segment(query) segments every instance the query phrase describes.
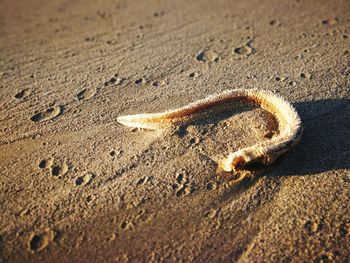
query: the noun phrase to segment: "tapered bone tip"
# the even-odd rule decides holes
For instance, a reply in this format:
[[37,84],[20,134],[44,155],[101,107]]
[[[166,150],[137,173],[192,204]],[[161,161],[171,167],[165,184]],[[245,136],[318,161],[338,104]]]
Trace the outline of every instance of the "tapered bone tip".
[[126,125],[127,127],[127,123],[130,121],[128,121],[128,117],[126,116],[118,116],[120,117],[116,117],[118,118],[116,119],[118,123],[123,124],[121,125]]

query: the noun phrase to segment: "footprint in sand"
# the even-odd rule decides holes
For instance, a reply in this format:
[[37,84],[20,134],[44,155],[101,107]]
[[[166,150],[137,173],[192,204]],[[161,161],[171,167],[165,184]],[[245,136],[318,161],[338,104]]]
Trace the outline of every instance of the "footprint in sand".
[[21,99],[26,97],[30,95],[30,93],[31,93],[29,89],[24,89],[22,90],[21,90],[14,95],[15,98],[17,99]]
[[324,25],[329,25],[331,26],[336,24],[340,21],[339,20],[336,16],[335,18],[327,19],[322,20],[321,23]]
[[305,224],[304,223],[304,228],[311,234],[313,234],[320,230],[322,228],[322,224],[320,220],[318,219],[314,219],[316,220],[307,220]]
[[218,54],[214,51],[206,50],[201,50],[196,56],[196,60],[203,63],[216,62],[218,62],[220,58]]
[[210,209],[204,213],[204,218],[212,219],[217,216],[218,213],[220,209],[210,208],[212,209]]
[[233,53],[240,55],[244,55],[248,56],[255,53],[257,51],[251,46],[252,42],[253,41],[250,41],[240,47],[235,48],[233,49]]
[[111,78],[104,82],[104,86],[120,85],[125,80],[121,77],[117,75],[119,74],[115,74],[115,75],[111,77]]
[[41,122],[45,121],[50,120],[62,114],[64,110],[64,106],[63,105],[60,105],[56,106],[50,107],[43,111],[35,114],[29,119],[33,122]]
[[60,177],[67,173],[69,169],[68,165],[65,163],[61,164],[63,165],[53,165],[50,170],[52,176],[55,176]]
[[146,78],[142,77],[143,78],[140,78],[136,80],[135,79],[135,84],[140,85],[145,85],[147,82]]
[[144,185],[145,185],[153,179],[153,177],[151,176],[145,176],[141,178],[137,181],[136,186],[138,187]]
[[76,96],[76,97],[79,101],[82,100],[87,100],[93,97],[96,93],[96,89],[94,88],[88,88],[81,90]]
[[56,235],[55,231],[51,230],[52,229],[47,229],[42,233],[38,234],[32,233],[28,244],[29,249],[32,253],[39,252],[43,250],[49,245],[51,241],[53,241]]
[[121,223],[120,228],[123,230],[130,230],[134,229],[134,225],[132,221],[130,220],[125,220]]
[[52,166],[54,161],[54,159],[52,158],[47,158],[49,159],[44,159],[40,161],[38,166],[40,167],[38,168],[44,169]]
[[82,176],[79,177],[75,179],[75,185],[77,186],[81,186],[89,184],[95,176],[93,173],[89,172],[88,172]]
[[196,78],[200,76],[201,75],[197,72],[193,72],[188,75],[190,79],[191,78],[192,80],[192,78]]
[[209,192],[210,191],[217,189],[217,187],[218,187],[216,182],[214,181],[210,181],[206,184],[206,188]]
[[130,230],[134,230],[141,222],[149,221],[150,217],[150,216],[146,211],[145,209],[141,209],[133,216],[124,220],[120,225],[120,229],[124,231]]
[[180,197],[189,195],[193,190],[192,188],[193,188],[190,184],[189,179],[188,179],[185,171],[182,171],[178,173],[177,172],[176,181],[173,185],[173,190],[174,188],[176,197]]
[[50,173],[52,176],[60,178],[69,171],[69,167],[67,163],[65,162],[61,163],[63,164],[59,164],[52,158],[47,158],[49,159],[44,159],[40,161],[38,165],[40,169],[47,169],[51,172]]

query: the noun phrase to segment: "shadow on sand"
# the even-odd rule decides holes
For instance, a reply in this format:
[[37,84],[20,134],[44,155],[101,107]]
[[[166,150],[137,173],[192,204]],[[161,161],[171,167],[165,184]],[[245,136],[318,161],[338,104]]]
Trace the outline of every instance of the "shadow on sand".
[[302,102],[296,103],[295,106],[303,122],[304,132],[300,145],[290,154],[284,158],[283,162],[271,172],[271,176],[304,175],[310,175],[333,170],[350,169],[350,99],[330,99],[325,100]]
[[[221,197],[214,205],[218,202],[229,201],[239,193],[245,191],[251,187],[253,182],[261,176],[266,176],[270,179],[268,184],[279,184],[277,177],[314,175],[320,173],[333,170],[350,169],[350,100],[346,99],[334,99],[330,100],[322,100],[296,103],[295,106],[303,122],[304,132],[301,142],[296,149],[286,156],[282,157],[278,162],[260,175],[257,175],[251,178],[245,178],[224,192]],[[271,191],[276,191],[273,186]]]
[[[266,175],[280,176],[291,175],[310,175],[331,170],[350,169],[350,99],[328,99],[326,100],[311,101],[295,103],[294,105],[298,112],[302,120],[304,130],[300,145],[297,146],[295,150],[283,157],[272,167]],[[249,109],[249,107],[241,108],[232,108],[228,102],[227,105],[220,105],[219,114],[210,112],[202,114],[202,117],[194,121],[195,125],[204,125],[216,123],[233,115]],[[186,132],[186,128],[182,127],[179,132],[180,137],[184,136]]]

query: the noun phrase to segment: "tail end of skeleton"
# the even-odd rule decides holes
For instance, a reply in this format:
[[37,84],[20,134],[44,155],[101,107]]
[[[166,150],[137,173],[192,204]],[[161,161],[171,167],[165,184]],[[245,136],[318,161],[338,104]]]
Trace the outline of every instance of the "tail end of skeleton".
[[162,125],[158,119],[151,116],[146,116],[146,114],[142,114],[144,115],[129,115],[117,117],[117,122],[125,126],[131,127],[134,128],[138,128],[145,129],[154,130],[162,128]]

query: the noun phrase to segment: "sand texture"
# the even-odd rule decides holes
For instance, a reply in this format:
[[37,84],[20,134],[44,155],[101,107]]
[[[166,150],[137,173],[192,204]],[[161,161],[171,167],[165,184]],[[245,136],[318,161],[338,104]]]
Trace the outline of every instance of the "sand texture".
[[[318,0],[245,1],[229,0],[177,1],[46,0],[0,0],[0,262],[350,262],[350,0]],[[172,127],[163,131],[148,131],[128,128],[116,122],[117,116],[147,112],[157,112],[179,107],[217,92],[235,88],[260,88],[278,92],[295,106],[303,122],[304,132],[300,145],[276,164],[260,173],[223,174],[217,172],[217,160],[231,152],[265,139],[266,133],[274,134],[278,128],[273,118],[263,110],[247,108],[218,113],[209,113],[208,117],[186,126]]]

